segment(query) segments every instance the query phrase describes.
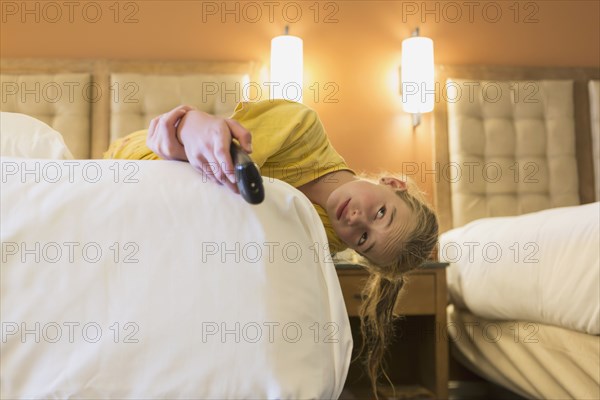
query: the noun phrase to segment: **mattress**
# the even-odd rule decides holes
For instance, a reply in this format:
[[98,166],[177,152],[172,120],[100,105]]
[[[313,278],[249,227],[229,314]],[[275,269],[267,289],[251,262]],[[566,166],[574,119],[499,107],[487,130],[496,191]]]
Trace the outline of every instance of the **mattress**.
[[588,334],[546,324],[523,321],[503,321],[487,319],[476,316],[467,310],[449,304],[447,309],[448,319],[448,334],[453,355],[469,368],[490,380],[528,398],[563,399],[600,399],[600,336]]

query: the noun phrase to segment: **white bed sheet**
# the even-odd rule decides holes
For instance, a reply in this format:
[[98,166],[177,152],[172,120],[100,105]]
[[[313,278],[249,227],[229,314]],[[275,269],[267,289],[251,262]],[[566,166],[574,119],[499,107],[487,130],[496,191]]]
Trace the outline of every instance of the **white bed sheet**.
[[2,330],[0,384],[0,398],[69,398],[92,399],[275,398],[288,399],[337,398],[342,390],[350,360],[352,341],[347,314],[335,269],[329,257],[325,232],[314,207],[303,194],[283,182],[265,178],[266,200],[259,206],[251,206],[222,186],[205,181],[189,164],[169,161],[61,160],[33,160],[6,158],[2,160],[1,222],[2,258],[0,286]]

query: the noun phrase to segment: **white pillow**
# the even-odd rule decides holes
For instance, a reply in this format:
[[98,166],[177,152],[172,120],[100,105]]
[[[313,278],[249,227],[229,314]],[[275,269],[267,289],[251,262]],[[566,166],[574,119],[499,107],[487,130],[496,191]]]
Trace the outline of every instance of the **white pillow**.
[[446,232],[440,236],[440,259],[452,263],[447,270],[448,289],[453,303],[467,308],[479,316],[490,319],[531,321],[559,326],[595,335],[600,334],[600,251],[598,247],[600,240],[600,202],[590,204],[550,209],[517,216],[479,219],[461,227]]
[[73,159],[73,156],[66,145],[61,134],[43,122],[25,114],[5,112],[0,112],[0,155],[6,157],[34,158],[43,159]]

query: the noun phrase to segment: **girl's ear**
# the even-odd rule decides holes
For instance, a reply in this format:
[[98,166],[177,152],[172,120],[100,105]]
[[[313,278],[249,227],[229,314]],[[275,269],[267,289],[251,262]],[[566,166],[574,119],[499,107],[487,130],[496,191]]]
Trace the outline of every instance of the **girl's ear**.
[[382,177],[380,180],[380,184],[382,184],[390,186],[395,189],[400,190],[406,190],[407,188],[407,182],[393,177]]

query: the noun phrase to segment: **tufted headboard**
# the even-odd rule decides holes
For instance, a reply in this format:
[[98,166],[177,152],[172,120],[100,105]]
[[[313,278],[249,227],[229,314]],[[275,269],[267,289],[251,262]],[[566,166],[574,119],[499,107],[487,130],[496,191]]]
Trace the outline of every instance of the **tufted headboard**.
[[600,202],[600,80],[589,81],[590,109],[592,128],[592,142],[595,180],[595,200]]
[[75,72],[37,73],[29,74],[16,71],[5,73],[4,68],[0,76],[0,84],[2,97],[0,105],[0,111],[26,114],[38,119],[53,127],[57,131],[61,132],[72,153],[78,158],[89,158],[92,138],[91,106],[88,100],[88,94],[92,84],[92,75],[88,72]]
[[237,104],[242,98],[244,82],[250,78],[244,73],[234,74],[218,74],[200,73],[180,75],[170,74],[166,75],[133,73],[112,73],[110,77],[111,81],[111,88],[120,88],[111,98],[110,123],[110,140],[112,141],[134,131],[148,127],[151,119],[182,104],[194,105],[201,110],[211,114],[226,117],[230,116]]
[[438,66],[436,73],[438,100],[434,109],[436,179],[435,202],[439,215],[442,232],[480,218],[492,216],[517,215],[543,209],[591,202],[595,200],[590,110],[588,92],[588,84],[591,79],[598,79],[600,73],[597,69],[470,66]]
[[259,63],[252,61],[120,61],[99,59],[81,60],[57,59],[2,59],[0,61],[0,81],[2,92],[0,111],[18,112],[30,115],[45,122],[63,134],[67,144],[76,158],[99,158],[108,147],[110,141],[136,130],[146,128],[152,118],[171,109],[180,104],[190,104],[206,111],[220,115],[229,115],[244,95],[253,96],[248,90],[248,84],[259,82]]

